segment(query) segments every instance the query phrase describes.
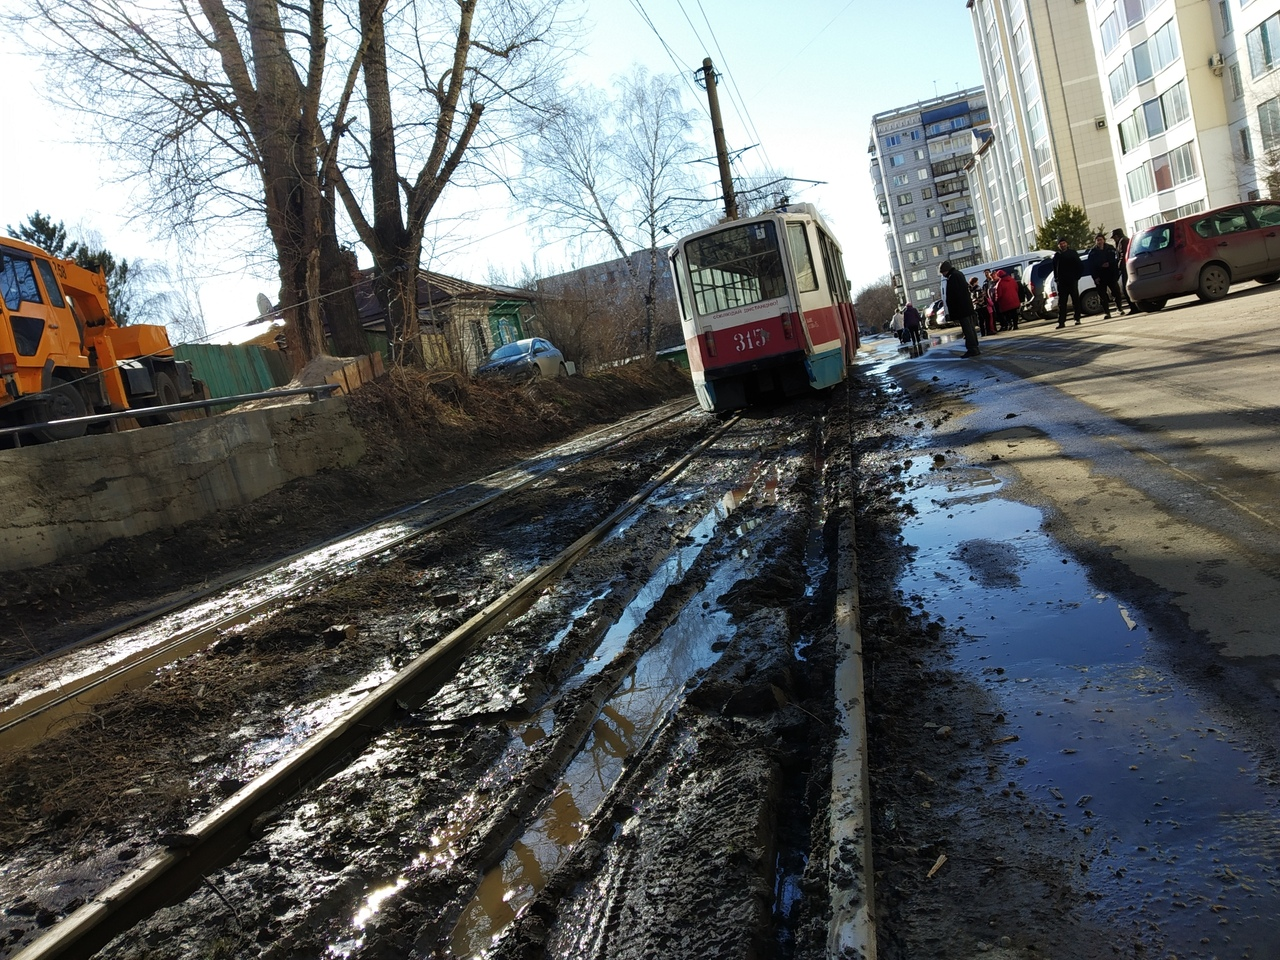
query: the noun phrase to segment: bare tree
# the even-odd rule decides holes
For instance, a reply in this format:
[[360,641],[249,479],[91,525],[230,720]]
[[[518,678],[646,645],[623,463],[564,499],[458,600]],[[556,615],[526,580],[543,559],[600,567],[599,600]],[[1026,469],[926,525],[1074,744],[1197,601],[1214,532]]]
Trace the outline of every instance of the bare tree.
[[655,294],[661,275],[662,243],[666,237],[690,222],[703,204],[693,195],[698,188],[690,165],[698,150],[691,138],[691,113],[682,108],[680,81],[673,77],[649,74],[640,67],[617,81],[614,98],[588,87],[565,96],[559,109],[540,117],[533,131],[520,193],[533,217],[564,236],[590,238],[625,262],[636,301],[642,305],[639,318],[643,351],[652,354]]
[[502,147],[512,111],[538,108],[557,78],[559,51],[549,42],[561,0],[456,0],[454,4],[406,3],[393,8],[383,0],[359,0],[363,48],[364,115],[361,123],[344,127],[337,162],[326,167],[355,229],[375,260],[374,292],[387,313],[394,362],[422,363],[418,331],[417,284],[425,224],[448,184],[470,163],[470,172],[483,177],[486,153]]
[[855,313],[861,325],[874,329],[885,328],[899,307],[898,298],[888,275],[861,289],[854,298]]
[[325,75],[328,41],[325,0],[296,5],[270,0],[176,0],[146,8],[124,0],[22,0],[23,8],[5,18],[12,25],[33,27],[49,69],[49,81],[66,105],[82,105],[101,135],[152,187],[144,214],[183,233],[200,234],[213,222],[250,214],[266,227],[280,278],[279,309],[288,321],[294,362],[299,366],[325,349],[320,298],[326,294],[336,305],[328,314],[336,340],[360,344],[348,265],[338,254],[332,202],[326,202],[323,172],[333,153],[321,147],[334,141],[320,131],[322,105],[330,131],[342,129],[363,50],[358,41],[350,47],[350,60],[333,81]]

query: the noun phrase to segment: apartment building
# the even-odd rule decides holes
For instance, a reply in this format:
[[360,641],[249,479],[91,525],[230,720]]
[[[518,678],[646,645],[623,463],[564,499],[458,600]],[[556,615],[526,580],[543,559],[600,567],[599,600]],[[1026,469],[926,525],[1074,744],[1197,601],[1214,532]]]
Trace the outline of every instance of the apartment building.
[[872,182],[882,220],[894,286],[900,298],[923,304],[937,297],[939,264],[948,259],[961,268],[984,261],[966,170],[973,154],[974,131],[986,131],[989,121],[984,89],[977,87],[877,114],[872,119],[869,149]]
[[1251,197],[1269,194],[1266,177],[1280,148],[1280,13],[1276,0],[1219,0],[1194,4],[1172,0],[1087,0],[1099,67],[1104,79],[1113,148],[1121,174],[1126,224],[1133,229]]
[[970,178],[982,243],[992,260],[1034,250],[1036,233],[1062,201],[1085,209],[1091,222],[1111,228],[1123,222],[1124,210],[1100,76],[1087,0],[968,0],[991,116],[990,137],[975,146]]

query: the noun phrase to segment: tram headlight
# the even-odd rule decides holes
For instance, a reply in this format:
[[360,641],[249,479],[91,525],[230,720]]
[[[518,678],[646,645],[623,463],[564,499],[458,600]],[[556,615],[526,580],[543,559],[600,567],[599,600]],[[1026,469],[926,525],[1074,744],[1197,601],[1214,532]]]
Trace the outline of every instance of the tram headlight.
[[713,358],[717,356],[715,344],[714,332],[709,329],[704,332],[704,340],[708,356]]

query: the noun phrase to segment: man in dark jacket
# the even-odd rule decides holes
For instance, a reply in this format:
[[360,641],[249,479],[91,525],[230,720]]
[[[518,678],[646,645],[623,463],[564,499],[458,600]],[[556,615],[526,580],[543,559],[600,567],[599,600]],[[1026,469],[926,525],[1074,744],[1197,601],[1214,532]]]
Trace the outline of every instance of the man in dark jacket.
[[1067,302],[1068,296],[1073,301],[1076,325],[1081,323],[1081,309],[1078,285],[1082,272],[1082,263],[1078,254],[1069,244],[1065,238],[1059,238],[1057,242],[1057,251],[1053,258],[1054,275],[1058,291],[1058,330],[1066,325]]
[[943,279],[943,294],[946,305],[948,319],[958,322],[963,330],[966,348],[963,357],[980,357],[980,351],[976,325],[976,316],[968,285],[963,274],[948,260],[940,265],[939,272]]
[[[1123,296],[1119,284],[1119,271],[1115,249],[1108,245],[1104,233],[1096,234],[1094,247],[1089,251],[1085,263],[1086,268],[1100,294],[1105,319],[1111,318],[1108,294],[1114,299],[1117,311],[1123,315]],[[1129,310],[1132,312],[1132,302]]]
[[1130,240],[1124,233],[1122,228],[1117,227],[1112,231],[1111,238],[1116,250],[1120,289],[1130,303],[1130,311],[1131,315],[1136,310],[1127,292],[1127,257]]

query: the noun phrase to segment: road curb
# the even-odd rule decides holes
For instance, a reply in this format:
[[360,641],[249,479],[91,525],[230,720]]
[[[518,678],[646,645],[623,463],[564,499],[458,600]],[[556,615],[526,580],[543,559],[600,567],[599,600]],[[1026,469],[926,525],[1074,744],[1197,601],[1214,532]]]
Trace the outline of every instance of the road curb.
[[876,947],[864,685],[864,672],[854,519],[851,511],[839,527],[837,587],[835,618],[837,663],[834,684],[837,727],[833,751],[829,814],[830,844],[828,859],[829,893],[832,911],[828,932],[827,957],[831,960],[875,960]]

